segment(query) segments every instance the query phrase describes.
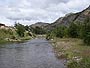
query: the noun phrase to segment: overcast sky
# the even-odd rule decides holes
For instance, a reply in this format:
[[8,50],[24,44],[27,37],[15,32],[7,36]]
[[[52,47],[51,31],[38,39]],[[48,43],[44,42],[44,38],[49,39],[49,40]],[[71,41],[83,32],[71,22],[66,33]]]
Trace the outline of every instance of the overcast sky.
[[13,25],[15,21],[19,21],[21,23],[25,25],[29,25],[33,23],[40,22],[44,22],[48,23],[47,22],[51,23],[53,22],[60,17],[65,15],[65,14],[73,12],[77,12],[81,11],[87,7],[89,6],[90,2],[90,0],[0,0],[0,22],[5,24],[8,25]]

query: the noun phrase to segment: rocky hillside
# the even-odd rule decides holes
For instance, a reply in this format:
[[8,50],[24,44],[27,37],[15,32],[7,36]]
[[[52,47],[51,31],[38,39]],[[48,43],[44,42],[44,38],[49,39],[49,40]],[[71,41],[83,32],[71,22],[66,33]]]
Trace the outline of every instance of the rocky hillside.
[[84,22],[84,21],[88,16],[90,19],[90,5],[89,7],[82,11],[77,13],[71,13],[66,15],[65,17],[61,17],[58,19],[53,23],[48,25],[47,28],[48,29],[52,29],[61,25],[66,25],[67,26],[72,22],[76,22],[74,23],[82,22],[80,23]]
[[42,22],[38,22],[29,26],[33,27],[31,28],[39,27],[43,28],[47,26],[48,25],[50,24]]

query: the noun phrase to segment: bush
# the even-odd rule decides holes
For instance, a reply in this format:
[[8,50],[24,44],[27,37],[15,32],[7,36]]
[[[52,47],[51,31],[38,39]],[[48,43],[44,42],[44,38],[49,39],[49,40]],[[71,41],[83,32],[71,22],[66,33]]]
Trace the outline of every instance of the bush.
[[25,28],[24,25],[17,23],[15,25],[17,34],[21,37],[24,37]]
[[34,29],[32,26],[32,32],[36,34],[46,34],[46,30],[41,27],[36,26]]
[[63,38],[66,34],[66,27],[65,26],[61,26],[59,27],[58,27],[52,31],[52,35],[56,37]]
[[10,29],[0,29],[0,38],[3,39],[7,38],[11,38],[12,35],[13,37],[13,31]]
[[78,28],[76,24],[75,23],[71,23],[68,29],[68,36],[72,38],[77,38],[78,36]]
[[83,58],[81,61],[78,62],[74,60],[73,60],[69,63],[68,63],[67,67],[70,68],[90,68],[90,58],[88,57]]
[[87,18],[84,23],[83,32],[83,37],[84,43],[85,43],[89,45],[90,45],[90,18]]

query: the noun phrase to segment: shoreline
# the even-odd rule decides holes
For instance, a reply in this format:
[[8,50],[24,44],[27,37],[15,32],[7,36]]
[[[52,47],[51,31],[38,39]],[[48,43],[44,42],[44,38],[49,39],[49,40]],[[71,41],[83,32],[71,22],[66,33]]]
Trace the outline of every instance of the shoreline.
[[[73,66],[75,66],[75,63],[77,67],[81,68],[82,66],[79,64],[85,63],[83,64],[88,63],[85,65],[89,65],[88,64],[90,65],[89,60],[90,60],[90,54],[89,56],[90,50],[90,46],[85,46],[87,45],[83,44],[81,39],[73,38],[55,38],[51,40],[48,40],[52,42],[51,43],[53,47],[55,55],[58,59],[62,59],[65,60],[64,64],[66,64],[64,65],[68,67],[66,68],[77,68]],[[88,60],[88,61],[85,60],[89,59]]]
[[32,37],[21,37],[23,38],[13,39],[4,39],[0,40],[0,45],[2,45],[12,43],[19,43],[24,42],[28,40],[32,39]]

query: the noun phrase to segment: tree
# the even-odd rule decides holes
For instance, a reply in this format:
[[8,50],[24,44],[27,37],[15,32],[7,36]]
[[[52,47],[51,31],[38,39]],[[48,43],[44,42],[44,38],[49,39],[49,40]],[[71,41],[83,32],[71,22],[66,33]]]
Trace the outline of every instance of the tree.
[[26,25],[25,28],[26,31],[29,31],[30,29],[28,25]]
[[51,35],[55,37],[58,37],[63,38],[66,34],[66,27],[62,25],[63,26],[58,27],[53,30],[52,29]]
[[86,19],[84,23],[83,32],[83,37],[84,43],[88,44],[89,46],[90,42],[90,18],[89,17],[87,18]]
[[32,28],[33,30],[32,29],[33,33],[38,34],[45,34],[46,32],[46,30],[41,27],[36,26],[35,28]]
[[77,38],[78,36],[78,29],[76,28],[78,28],[76,24],[75,23],[71,23],[69,27],[68,28],[68,36],[73,38]]
[[25,29],[24,25],[23,25],[19,23],[15,23],[15,26],[17,34],[21,37],[25,36],[24,35]]

